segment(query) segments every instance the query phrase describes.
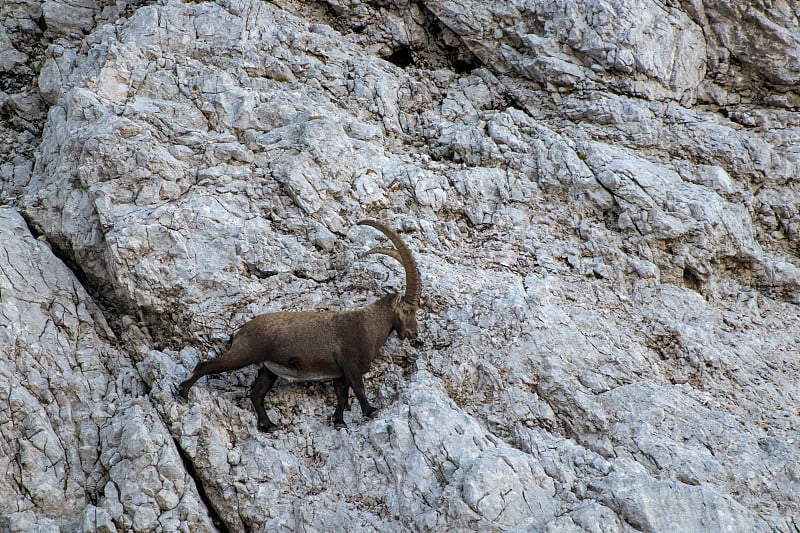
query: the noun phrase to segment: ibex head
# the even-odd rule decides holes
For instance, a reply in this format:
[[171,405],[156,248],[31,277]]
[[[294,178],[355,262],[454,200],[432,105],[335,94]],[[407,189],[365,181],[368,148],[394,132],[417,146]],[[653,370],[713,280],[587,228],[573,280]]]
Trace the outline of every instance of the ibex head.
[[383,254],[395,258],[403,265],[406,275],[406,289],[404,295],[397,295],[393,303],[394,311],[393,329],[399,338],[414,341],[417,337],[418,328],[416,316],[419,304],[421,285],[420,274],[415,261],[409,249],[396,232],[381,223],[374,220],[362,220],[357,224],[372,226],[386,235],[394,245],[395,249],[377,247],[370,250],[364,255],[373,254]]
[[418,329],[416,314],[418,306],[407,303],[402,297],[402,295],[397,295],[394,304],[394,316],[393,329],[399,338],[414,341],[417,339]]

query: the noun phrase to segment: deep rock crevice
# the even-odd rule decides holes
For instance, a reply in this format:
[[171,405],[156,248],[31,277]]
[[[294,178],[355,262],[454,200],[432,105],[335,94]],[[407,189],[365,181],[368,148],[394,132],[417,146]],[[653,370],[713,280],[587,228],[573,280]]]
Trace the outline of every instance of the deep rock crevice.
[[183,462],[183,465],[189,477],[193,482],[199,496],[206,509],[213,524],[217,531],[221,533],[229,533],[231,530],[228,525],[218,513],[212,500],[206,493],[203,480],[198,474],[190,456],[181,447],[179,439],[173,436],[173,442],[176,449]]

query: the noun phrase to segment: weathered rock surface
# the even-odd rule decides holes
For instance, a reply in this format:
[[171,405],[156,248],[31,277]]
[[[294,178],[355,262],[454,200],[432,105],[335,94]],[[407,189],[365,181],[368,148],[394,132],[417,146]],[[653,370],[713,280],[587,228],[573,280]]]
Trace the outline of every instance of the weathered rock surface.
[[[53,2],[7,2],[0,8],[1,136],[0,193],[0,394],[0,530],[23,531],[409,531],[800,531],[800,167],[798,8],[791,3],[677,2],[556,2],[400,1],[374,3],[235,0],[197,3]],[[253,369],[203,379],[183,405],[174,399],[174,387],[199,360],[218,355],[234,328],[265,311],[356,307],[403,283],[394,263],[358,255],[380,241],[370,229],[352,227],[363,216],[379,217],[399,229],[418,259],[423,281],[422,348],[390,338],[367,380],[368,393],[383,408],[377,419],[364,419],[356,403],[345,413],[348,429],[336,432],[329,421],[334,404],[331,384],[278,385],[267,397],[269,416],[283,426],[275,435],[258,433],[247,392]]]
[[4,531],[87,531],[208,529],[212,527],[205,508],[175,446],[172,436],[148,398],[142,381],[126,356],[116,347],[116,338],[100,311],[72,273],[44,245],[30,234],[22,217],[14,210],[0,207],[0,227],[3,237],[4,260],[0,270],[0,339],[3,353],[0,362],[0,430],[2,437],[0,460],[5,479],[0,488],[0,527]]

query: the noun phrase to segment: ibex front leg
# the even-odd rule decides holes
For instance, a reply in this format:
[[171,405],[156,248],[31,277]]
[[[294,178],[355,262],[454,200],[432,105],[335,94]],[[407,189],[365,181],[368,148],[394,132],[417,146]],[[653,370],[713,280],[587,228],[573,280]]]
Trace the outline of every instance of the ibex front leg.
[[342,377],[333,379],[334,388],[337,399],[337,405],[336,410],[333,416],[333,421],[335,429],[342,429],[347,427],[347,426],[343,419],[343,412],[347,405],[350,387],[345,377]]
[[353,391],[359,402],[363,413],[366,417],[373,418],[378,415],[378,409],[373,406],[369,403],[365,392],[361,370],[354,368],[344,368],[344,376],[349,386]]

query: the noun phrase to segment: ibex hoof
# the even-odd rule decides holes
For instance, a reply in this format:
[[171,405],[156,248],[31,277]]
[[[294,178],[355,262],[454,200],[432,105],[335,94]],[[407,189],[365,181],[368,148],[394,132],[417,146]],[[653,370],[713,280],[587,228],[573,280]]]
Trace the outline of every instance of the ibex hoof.
[[258,422],[257,426],[258,430],[264,433],[271,433],[277,430],[278,428],[277,424],[271,423],[266,424]]
[[365,413],[365,414],[368,418],[372,419],[378,416],[381,410],[377,408],[373,408],[373,409]]
[[183,386],[179,386],[173,389],[174,394],[176,398],[179,402],[183,404],[187,403],[188,399],[188,390],[184,390]]
[[347,428],[347,424],[346,423],[342,421],[343,422],[334,422],[334,428],[338,430]]

